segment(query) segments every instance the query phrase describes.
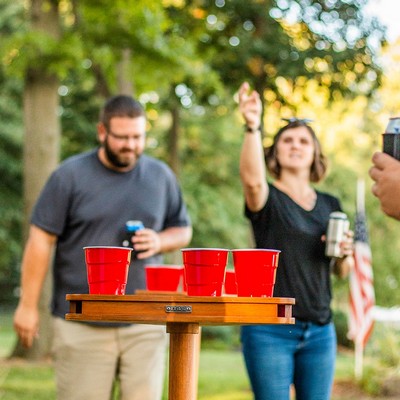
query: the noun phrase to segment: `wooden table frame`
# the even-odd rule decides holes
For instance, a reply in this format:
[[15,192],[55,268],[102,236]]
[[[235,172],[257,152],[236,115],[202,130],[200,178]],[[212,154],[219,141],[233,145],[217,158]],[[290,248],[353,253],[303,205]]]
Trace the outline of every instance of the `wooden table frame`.
[[232,296],[212,297],[197,297],[178,294],[156,294],[153,292],[122,296],[106,295],[71,294],[66,297],[70,304],[70,311],[66,316],[66,320],[77,321],[128,322],[160,325],[165,324],[167,331],[170,335],[169,358],[169,400],[196,400],[196,391],[193,383],[196,378],[196,355],[198,351],[198,344],[195,337],[200,331],[200,325],[236,325],[259,324],[294,324],[292,310],[295,300],[291,298],[236,297]]

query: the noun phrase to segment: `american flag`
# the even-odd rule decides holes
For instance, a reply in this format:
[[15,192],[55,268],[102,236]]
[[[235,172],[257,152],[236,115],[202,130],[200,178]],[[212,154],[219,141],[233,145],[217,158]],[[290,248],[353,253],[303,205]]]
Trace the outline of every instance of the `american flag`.
[[373,273],[370,247],[368,241],[365,212],[358,210],[355,218],[354,255],[355,267],[350,273],[349,281],[350,287],[350,305],[349,328],[348,337],[356,343],[359,343],[364,348],[369,338],[373,328],[374,323],[372,313],[373,306],[375,305],[375,296],[373,282]]

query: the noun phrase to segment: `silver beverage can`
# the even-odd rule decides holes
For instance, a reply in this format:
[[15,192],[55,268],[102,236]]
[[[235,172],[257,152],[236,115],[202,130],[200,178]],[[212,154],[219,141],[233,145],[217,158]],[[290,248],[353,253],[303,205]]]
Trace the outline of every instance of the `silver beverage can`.
[[400,133],[400,117],[393,117],[389,119],[389,122],[386,128],[385,133],[393,133],[395,134]]
[[340,245],[345,238],[345,234],[349,229],[350,224],[346,214],[342,212],[333,212],[330,214],[326,238],[326,242],[325,255],[329,257],[339,258],[343,257]]
[[394,117],[389,119],[389,122],[387,126],[385,131],[382,136],[383,138],[383,152],[400,161],[400,117]]

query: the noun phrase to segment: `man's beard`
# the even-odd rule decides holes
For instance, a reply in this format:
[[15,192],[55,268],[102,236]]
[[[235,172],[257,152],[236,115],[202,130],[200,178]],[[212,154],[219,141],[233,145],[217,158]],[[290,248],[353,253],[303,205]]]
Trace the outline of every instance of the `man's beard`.
[[[114,167],[119,168],[124,168],[128,167],[132,165],[132,159],[128,161],[123,161],[119,158],[118,154],[112,151],[107,142],[107,140],[105,140],[103,144],[106,156],[108,160]],[[139,158],[141,154],[135,154],[136,156],[136,162]]]

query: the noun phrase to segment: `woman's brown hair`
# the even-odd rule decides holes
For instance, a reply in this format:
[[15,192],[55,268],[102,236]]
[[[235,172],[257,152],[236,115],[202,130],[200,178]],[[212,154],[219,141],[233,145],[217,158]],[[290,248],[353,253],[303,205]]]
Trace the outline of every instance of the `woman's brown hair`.
[[301,127],[306,127],[310,133],[314,144],[314,159],[310,169],[310,181],[315,183],[321,181],[325,176],[327,169],[327,160],[322,151],[320,143],[314,131],[305,121],[299,120],[290,121],[290,122],[280,129],[274,137],[273,144],[265,149],[265,160],[268,171],[275,178],[279,178],[281,170],[281,167],[277,159],[277,144],[283,132],[289,129]]

